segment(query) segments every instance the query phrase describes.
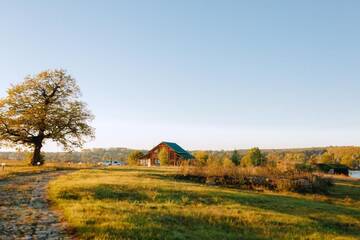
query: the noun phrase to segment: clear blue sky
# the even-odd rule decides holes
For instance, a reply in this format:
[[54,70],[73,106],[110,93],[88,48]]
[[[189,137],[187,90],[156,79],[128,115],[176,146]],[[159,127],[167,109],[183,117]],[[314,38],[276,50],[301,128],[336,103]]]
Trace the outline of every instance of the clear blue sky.
[[[257,146],[264,148],[298,147],[336,145],[360,145],[360,1],[324,1],[202,1],[198,0],[190,1],[133,1],[23,1],[9,0],[0,2],[0,96],[4,96],[6,88],[12,83],[19,82],[28,74],[33,74],[45,69],[64,68],[77,79],[83,93],[83,98],[97,117],[93,124],[96,129],[96,139],[86,147],[108,147],[123,146],[135,148],[149,148],[163,140],[174,141],[188,149],[230,149]],[[46,149],[51,150],[57,149],[50,144]]]

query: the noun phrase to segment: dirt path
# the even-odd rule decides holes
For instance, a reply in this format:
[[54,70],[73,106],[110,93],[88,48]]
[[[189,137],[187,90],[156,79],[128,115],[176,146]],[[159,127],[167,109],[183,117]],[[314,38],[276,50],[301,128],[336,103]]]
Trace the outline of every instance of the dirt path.
[[51,211],[46,200],[46,190],[48,182],[52,179],[68,172],[62,171],[55,172],[49,172],[38,174],[23,176],[18,176],[0,181],[0,240],[27,239],[25,240],[35,239],[39,240],[72,239],[66,235],[63,226],[60,222],[56,214]]

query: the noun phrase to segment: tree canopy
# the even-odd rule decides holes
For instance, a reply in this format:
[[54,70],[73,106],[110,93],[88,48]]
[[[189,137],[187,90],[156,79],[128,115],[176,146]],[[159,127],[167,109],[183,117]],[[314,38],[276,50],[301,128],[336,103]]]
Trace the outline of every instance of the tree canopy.
[[231,162],[232,160],[233,164],[238,165],[240,164],[241,157],[240,156],[236,150],[234,150],[231,155]]
[[38,162],[42,162],[41,157],[41,151],[44,141],[51,140],[61,145],[67,150],[82,146],[87,139],[94,137],[94,129],[88,124],[94,117],[86,107],[85,103],[79,100],[80,96],[80,90],[74,78],[73,78],[63,70],[47,70],[33,76],[29,76],[25,78],[24,82],[10,87],[7,92],[7,96],[0,100],[0,141],[12,145],[20,144],[25,146],[34,148],[33,157],[31,163],[35,166]]
[[318,162],[322,163],[331,164],[335,163],[335,158],[333,153],[326,152],[320,156],[320,161]]
[[137,165],[139,164],[138,160],[144,156],[144,155],[142,151],[136,150],[134,151],[132,151],[128,156],[127,161],[129,165]]
[[158,158],[160,162],[160,165],[168,165],[169,163],[169,156],[167,150],[164,148],[163,148],[159,151],[158,155]]
[[259,148],[255,147],[255,148],[250,149],[243,158],[242,157],[241,164],[244,166],[257,166],[264,165],[266,162],[266,156],[261,152]]
[[209,154],[207,152],[203,151],[196,151],[194,155],[196,160],[199,165],[204,165],[202,166],[206,165],[207,161],[209,157]]

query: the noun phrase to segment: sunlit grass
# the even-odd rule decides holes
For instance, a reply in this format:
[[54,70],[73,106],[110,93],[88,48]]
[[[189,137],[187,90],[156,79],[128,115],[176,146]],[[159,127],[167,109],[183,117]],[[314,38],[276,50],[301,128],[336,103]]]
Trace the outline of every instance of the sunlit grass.
[[[30,166],[26,161],[10,160],[0,160],[0,179],[3,179],[15,175],[39,173],[47,171],[54,171],[58,170],[75,169],[88,168],[92,166],[94,165],[85,164],[81,164],[81,165],[73,163],[69,165],[68,163],[47,162],[42,166]],[[3,168],[2,165],[4,162],[5,166]]]
[[348,205],[346,201],[335,194],[327,196],[243,191],[220,187],[214,187],[186,182],[176,181],[170,175],[175,171],[171,169],[154,169],[112,168],[100,170],[83,170],[61,177],[50,184],[49,191],[50,197],[62,212],[70,227],[75,229],[79,238],[84,239],[337,239],[357,239],[360,234],[360,210],[358,203],[358,199],[354,196],[360,194],[360,189],[350,198],[358,205]]

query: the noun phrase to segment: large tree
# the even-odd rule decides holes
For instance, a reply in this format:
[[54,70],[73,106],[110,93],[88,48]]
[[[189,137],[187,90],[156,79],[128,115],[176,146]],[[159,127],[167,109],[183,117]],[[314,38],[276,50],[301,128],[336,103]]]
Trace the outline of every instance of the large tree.
[[41,72],[37,75],[25,77],[24,82],[10,87],[7,92],[7,96],[0,100],[0,141],[14,145],[20,144],[24,146],[33,148],[33,155],[31,161],[32,166],[43,162],[41,155],[41,150],[43,145],[46,140],[51,140],[63,146],[65,150],[69,150],[75,147],[81,147],[87,139],[94,137],[94,129],[88,124],[94,117],[86,107],[85,103],[79,100],[80,94],[80,90],[74,79],[63,70],[50,70]]

